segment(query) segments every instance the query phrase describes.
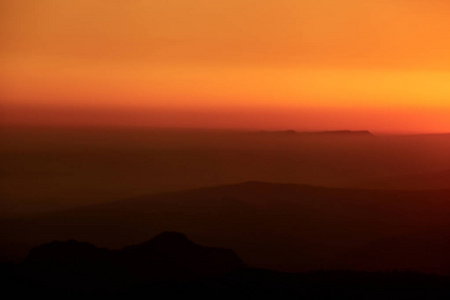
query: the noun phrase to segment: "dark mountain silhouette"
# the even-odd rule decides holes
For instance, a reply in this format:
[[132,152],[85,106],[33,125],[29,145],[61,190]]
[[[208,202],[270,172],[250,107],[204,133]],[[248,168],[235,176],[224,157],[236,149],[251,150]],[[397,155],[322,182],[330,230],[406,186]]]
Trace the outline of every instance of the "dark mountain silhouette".
[[243,299],[261,297],[316,299],[446,299],[450,294],[450,277],[410,272],[371,272],[333,271],[319,271],[304,273],[286,273],[246,267],[232,250],[217,248],[203,247],[189,240],[185,235],[175,232],[164,232],[149,241],[115,251],[99,248],[89,243],[72,240],[61,242],[52,242],[33,248],[24,262],[19,264],[0,265],[4,293],[13,293],[16,297],[57,296],[86,296],[157,297],[193,297],[204,299],[228,299],[232,298]]
[[219,275],[229,273],[243,267],[243,264],[239,257],[231,250],[219,248],[204,247],[194,243],[188,239],[185,235],[174,232],[164,232],[151,240],[137,245],[125,247],[121,252],[122,259],[128,267],[135,270],[139,267],[140,273],[144,274],[152,270],[154,276],[163,276],[167,277],[174,276],[185,278],[190,278],[198,276],[206,276]]
[[163,232],[152,239],[137,245],[128,246],[119,251],[111,251],[104,248],[99,248],[89,243],[72,240],[52,242],[33,248],[25,260],[26,265],[36,268],[51,268],[60,272],[68,273],[81,272],[95,274],[106,269],[110,272],[113,270],[141,278],[178,279],[191,280],[203,276],[215,276],[230,273],[244,267],[242,261],[232,250],[201,246],[191,241],[183,234],[175,232]]
[[[395,255],[373,252],[375,264],[373,270],[408,270],[445,273],[450,272],[450,256],[439,250],[449,244],[450,222],[448,217],[450,210],[450,190],[430,191],[406,191],[339,189],[287,184],[274,184],[258,182],[247,183],[152,195],[47,214],[1,223],[1,249],[4,259],[22,259],[33,245],[56,239],[62,240],[71,238],[92,242],[102,247],[119,248],[139,241],[166,230],[184,232],[200,243],[215,246],[227,245],[238,252],[241,258],[251,266],[287,271],[302,271],[320,269],[350,268],[357,270],[365,270],[369,263],[361,259],[367,255],[359,250],[376,245],[380,240],[395,239],[398,246]],[[433,236],[435,242],[431,243],[421,238],[414,238],[418,236]],[[416,240],[419,251],[414,250],[409,243],[403,241]],[[401,263],[391,258],[402,256]],[[345,256],[349,253],[361,253],[354,256]],[[343,266],[343,257],[350,257]],[[405,240],[399,237],[410,237]]]

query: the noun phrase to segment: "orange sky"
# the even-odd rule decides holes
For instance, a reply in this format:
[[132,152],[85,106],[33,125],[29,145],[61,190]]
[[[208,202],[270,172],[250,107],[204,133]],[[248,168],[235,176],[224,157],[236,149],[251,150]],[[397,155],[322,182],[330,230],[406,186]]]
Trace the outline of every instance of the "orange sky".
[[101,1],[81,0],[0,0],[0,91],[2,123],[72,125],[125,125],[182,127],[289,128],[313,130],[332,129],[367,129],[375,131],[438,132],[450,131],[450,38],[450,2],[445,0],[286,0],[268,1],[246,0],[213,1],[207,0]]

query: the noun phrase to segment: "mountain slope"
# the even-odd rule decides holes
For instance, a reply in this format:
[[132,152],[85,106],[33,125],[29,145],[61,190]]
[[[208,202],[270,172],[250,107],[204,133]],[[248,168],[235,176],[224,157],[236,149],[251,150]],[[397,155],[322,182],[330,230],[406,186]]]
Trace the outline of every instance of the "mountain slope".
[[[248,182],[246,183],[147,196],[41,215],[29,218],[1,223],[2,249],[3,257],[9,258],[26,254],[31,246],[57,239],[70,239],[85,240],[103,247],[116,248],[135,243],[163,231],[182,231],[200,243],[214,246],[227,245],[234,250],[251,266],[297,271],[313,269],[332,268],[338,265],[337,258],[358,248],[389,237],[441,231],[450,232],[450,190],[432,191],[398,191],[343,189],[324,188],[299,185]],[[430,271],[424,267],[419,271]]]

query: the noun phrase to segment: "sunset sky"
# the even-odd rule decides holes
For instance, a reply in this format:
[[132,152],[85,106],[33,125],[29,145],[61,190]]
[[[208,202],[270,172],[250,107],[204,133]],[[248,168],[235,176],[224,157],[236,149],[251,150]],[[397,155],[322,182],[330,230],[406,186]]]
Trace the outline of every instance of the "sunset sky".
[[237,0],[220,1],[202,0],[108,0],[0,0],[0,123],[7,124],[134,126],[270,129],[325,130],[342,129],[366,129],[378,132],[450,132],[450,0]]

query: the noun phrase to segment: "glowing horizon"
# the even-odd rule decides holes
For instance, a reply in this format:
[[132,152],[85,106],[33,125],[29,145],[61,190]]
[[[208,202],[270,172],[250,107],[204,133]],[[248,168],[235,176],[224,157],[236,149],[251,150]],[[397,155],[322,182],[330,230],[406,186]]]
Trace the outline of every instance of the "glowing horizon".
[[383,132],[450,132],[450,41],[444,38],[450,27],[450,2],[418,0],[369,1],[343,0],[287,0],[262,3],[252,0],[213,3],[205,0],[139,1],[122,2],[60,1],[2,0],[0,68],[1,124],[97,125],[223,128],[290,128],[302,130],[364,129]]

